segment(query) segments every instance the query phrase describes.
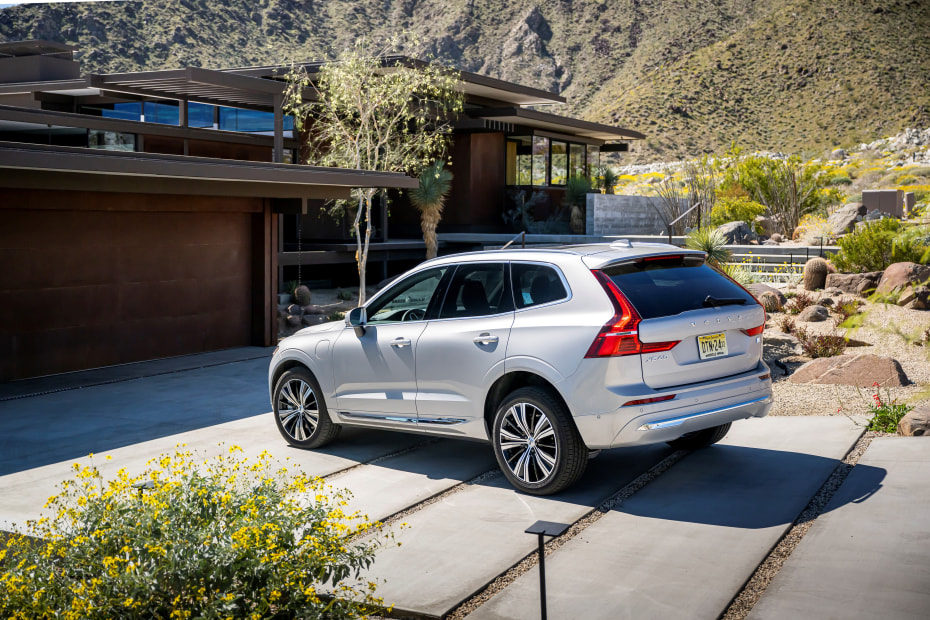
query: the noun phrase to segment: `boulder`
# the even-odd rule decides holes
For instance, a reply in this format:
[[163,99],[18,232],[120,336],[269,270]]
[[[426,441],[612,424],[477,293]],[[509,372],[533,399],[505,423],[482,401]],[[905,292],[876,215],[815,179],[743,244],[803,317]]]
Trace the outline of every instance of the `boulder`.
[[823,295],[835,297],[843,295],[844,291],[836,287],[827,287],[822,291]]
[[834,235],[840,235],[850,232],[855,228],[856,222],[866,215],[866,207],[861,203],[848,203],[830,215],[827,222]]
[[763,293],[770,293],[777,296],[780,304],[783,305],[787,303],[787,299],[779,289],[762,283],[750,283],[747,288],[756,299],[760,299]]
[[906,436],[926,436],[930,435],[930,404],[926,404],[916,408],[908,413],[899,421],[896,434]]
[[717,230],[721,232],[725,239],[727,244],[745,244],[752,240],[757,240],[757,235],[746,222],[738,221],[733,222],[729,222],[720,226]]
[[837,148],[831,152],[831,158],[835,160],[844,160],[846,156],[845,150],[841,148]]
[[323,306],[315,305],[310,305],[302,306],[302,311],[304,315],[308,314],[315,315],[325,314],[327,311]]
[[924,310],[930,309],[930,289],[926,286],[910,286],[903,291],[899,299],[898,304],[909,309]]
[[783,240],[783,236],[779,233],[775,232],[777,233],[773,233],[770,237],[770,240],[774,241],[777,243],[781,243]]
[[836,302],[832,297],[826,296],[821,296],[817,303],[822,306],[829,308],[834,306]]
[[295,303],[287,307],[287,313],[290,315],[294,315],[300,317],[303,313],[302,307]]
[[825,289],[835,288],[845,293],[863,296],[877,287],[883,272],[868,272],[856,274],[828,274],[825,283]]
[[910,262],[902,262],[889,265],[885,270],[878,284],[876,293],[883,294],[889,294],[911,285],[922,285],[930,281],[930,265],[922,265]]
[[301,327],[301,316],[292,314],[287,316],[286,320],[289,326],[294,327]]
[[799,313],[796,320],[806,322],[820,322],[828,320],[830,317],[829,310],[822,305],[814,304],[806,308]]
[[791,383],[807,384],[850,385],[862,387],[872,387],[875,383],[883,387],[897,387],[911,384],[899,362],[893,358],[871,354],[845,354],[838,356],[815,359],[799,368],[790,378]]

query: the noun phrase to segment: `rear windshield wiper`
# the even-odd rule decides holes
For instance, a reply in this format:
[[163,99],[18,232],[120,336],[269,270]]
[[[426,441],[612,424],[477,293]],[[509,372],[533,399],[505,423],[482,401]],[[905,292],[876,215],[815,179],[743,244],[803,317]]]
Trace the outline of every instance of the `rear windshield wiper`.
[[742,298],[718,298],[708,295],[703,302],[703,307],[717,307],[731,305],[746,305],[746,300]]

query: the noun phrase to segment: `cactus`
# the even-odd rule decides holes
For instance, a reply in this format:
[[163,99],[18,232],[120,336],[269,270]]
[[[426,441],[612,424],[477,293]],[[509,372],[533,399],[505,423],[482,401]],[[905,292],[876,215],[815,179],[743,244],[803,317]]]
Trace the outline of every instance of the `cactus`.
[[809,259],[804,267],[803,274],[803,285],[804,289],[811,291],[824,288],[826,281],[826,277],[830,270],[828,262],[822,258],[817,257]]
[[770,291],[766,291],[759,296],[759,300],[767,313],[772,313],[782,311],[782,304],[777,294]]
[[299,306],[305,306],[310,305],[311,301],[311,293],[308,287],[304,285],[300,285],[295,288],[294,293],[294,297],[296,301]]

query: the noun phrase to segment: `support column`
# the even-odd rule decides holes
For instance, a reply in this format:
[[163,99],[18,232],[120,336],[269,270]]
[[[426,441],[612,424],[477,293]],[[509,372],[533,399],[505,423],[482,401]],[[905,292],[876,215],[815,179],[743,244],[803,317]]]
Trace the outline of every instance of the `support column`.
[[283,106],[284,94],[274,94],[274,129],[273,156],[272,162],[276,163],[283,163]]

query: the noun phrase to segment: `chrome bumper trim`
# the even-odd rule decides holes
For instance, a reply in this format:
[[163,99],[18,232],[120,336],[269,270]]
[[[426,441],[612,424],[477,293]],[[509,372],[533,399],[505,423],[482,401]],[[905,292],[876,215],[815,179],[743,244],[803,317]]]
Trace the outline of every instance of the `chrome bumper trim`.
[[756,404],[771,402],[772,396],[767,396],[712,410],[645,424],[636,429],[638,431],[648,431],[671,428],[681,426],[684,422],[729,411],[740,408]]
[[441,418],[414,418],[402,416],[377,414],[369,414],[346,412],[339,412],[340,416],[351,419],[355,419],[377,421],[384,421],[402,423],[417,424],[440,425],[445,426],[463,424],[469,420],[463,419],[439,417]]

